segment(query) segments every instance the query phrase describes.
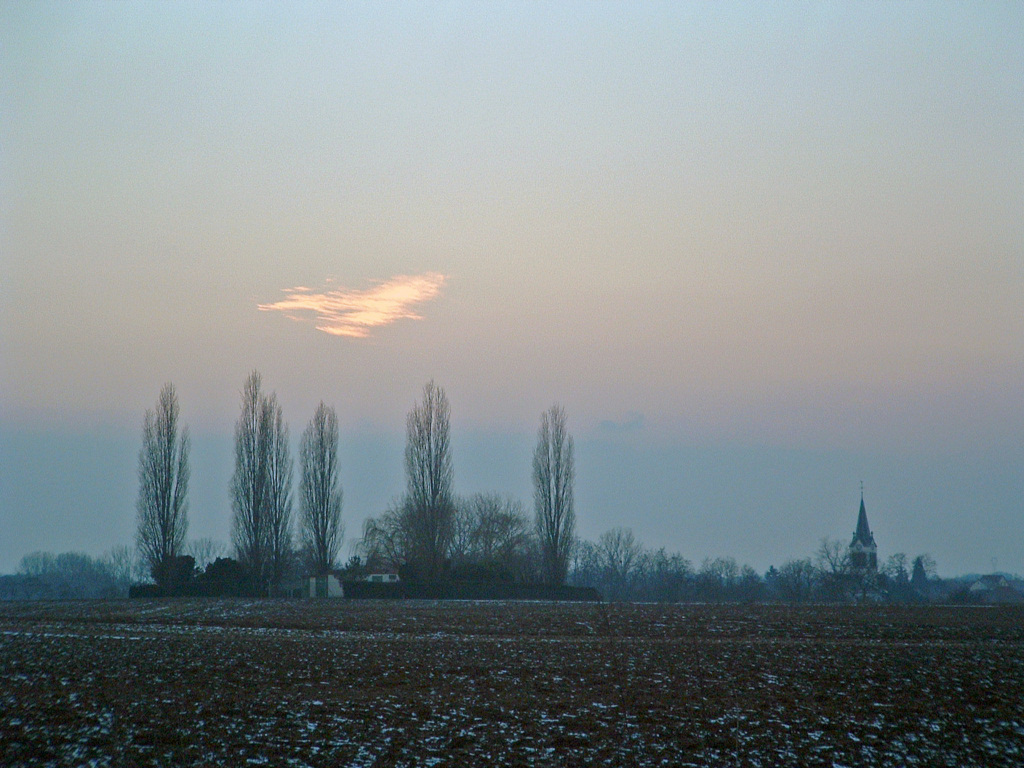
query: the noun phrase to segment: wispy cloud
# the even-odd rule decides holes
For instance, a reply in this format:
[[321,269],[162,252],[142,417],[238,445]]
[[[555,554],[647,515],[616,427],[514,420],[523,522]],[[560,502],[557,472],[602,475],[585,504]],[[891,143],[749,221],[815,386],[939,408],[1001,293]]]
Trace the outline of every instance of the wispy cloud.
[[290,319],[302,322],[313,322],[317,330],[333,335],[359,338],[368,336],[373,328],[389,324],[402,319],[423,319],[413,310],[413,306],[433,299],[438,296],[447,276],[437,273],[426,273],[421,275],[399,275],[365,290],[337,289],[316,289],[300,286],[284,290],[286,298],[276,302],[258,305],[259,310],[282,312]]

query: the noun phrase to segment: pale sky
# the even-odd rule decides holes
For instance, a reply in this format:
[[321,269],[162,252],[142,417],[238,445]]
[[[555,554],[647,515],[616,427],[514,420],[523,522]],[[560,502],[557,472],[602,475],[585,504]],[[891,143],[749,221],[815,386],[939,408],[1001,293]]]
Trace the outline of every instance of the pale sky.
[[581,4],[7,3],[0,6],[0,573],[31,549],[100,551],[131,539],[142,416],[170,380],[194,437],[191,535],[228,539],[231,436],[243,380],[255,368],[278,394],[296,439],[321,399],[336,407],[341,422],[348,540],[401,490],[403,418],[430,377],[446,389],[452,404],[457,490],[497,490],[530,501],[529,461],[540,412],[556,401],[566,408],[577,443],[579,532],[588,538],[618,524],[694,560],[729,554],[760,569],[811,553],[823,536],[848,540],[854,527],[861,479],[881,554],[931,552],[943,573],[1024,568],[1024,9],[1019,3]]

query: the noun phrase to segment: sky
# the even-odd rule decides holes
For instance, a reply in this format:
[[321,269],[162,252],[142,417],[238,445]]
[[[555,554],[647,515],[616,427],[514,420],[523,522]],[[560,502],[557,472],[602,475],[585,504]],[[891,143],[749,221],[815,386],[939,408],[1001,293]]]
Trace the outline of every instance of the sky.
[[1017,3],[88,3],[9,2],[0,5],[0,572],[12,572],[30,550],[100,552],[133,539],[141,424],[166,381],[174,383],[193,441],[189,536],[229,541],[232,437],[243,382],[252,369],[278,394],[295,443],[321,399],[339,413],[348,554],[363,524],[402,492],[404,420],[429,379],[444,387],[451,402],[456,491],[494,491],[531,502],[530,461],[540,414],[554,402],[565,407],[576,446],[578,533],[589,539],[617,525],[696,562],[723,554],[760,569],[812,554],[823,537],[848,540],[855,526],[861,484],[880,555],[931,553],[941,574],[1024,569],[1024,7]]

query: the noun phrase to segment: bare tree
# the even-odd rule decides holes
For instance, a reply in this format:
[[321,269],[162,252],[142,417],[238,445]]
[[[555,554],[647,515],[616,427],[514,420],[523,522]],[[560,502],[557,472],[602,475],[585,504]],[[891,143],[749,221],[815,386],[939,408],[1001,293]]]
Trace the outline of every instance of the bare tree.
[[815,589],[819,572],[809,559],[788,560],[776,571],[771,581],[771,585],[776,591],[781,599],[790,602],[805,602],[811,599]]
[[827,538],[822,538],[813,563],[818,571],[816,583],[820,599],[827,601],[845,601],[850,599],[857,586],[859,577],[853,569],[849,549],[840,541]]
[[698,595],[700,599],[710,601],[720,601],[732,599],[735,595],[736,587],[741,573],[740,568],[733,557],[720,557],[712,558],[708,557],[704,559],[696,576]]
[[744,602],[753,602],[763,599],[766,589],[764,581],[754,568],[748,564],[744,564],[741,569],[739,578],[736,587],[736,598]]
[[35,551],[21,557],[17,573],[33,578],[39,578],[52,571],[55,567],[55,558],[52,553],[43,551]]
[[301,476],[300,495],[302,540],[315,575],[326,574],[334,568],[343,537],[341,514],[343,496],[339,478],[338,463],[339,430],[335,410],[321,402],[308,426],[303,433],[300,451]]
[[224,555],[226,548],[222,542],[209,538],[201,538],[190,541],[186,549],[186,553],[194,558],[196,569],[202,571],[216,560]]
[[127,597],[131,586],[135,580],[135,575],[137,571],[137,554],[128,545],[117,545],[102,556],[101,562],[104,568],[108,571],[116,586],[117,596],[122,597]]
[[848,575],[852,567],[848,548],[839,541],[825,537],[821,541],[816,554],[815,565],[824,573],[833,577],[842,577]]
[[898,552],[889,556],[881,571],[884,578],[883,586],[890,601],[903,601],[915,599],[916,597],[911,581],[911,573],[909,569],[910,560],[905,553]]
[[412,559],[422,576],[434,580],[442,575],[453,530],[455,510],[453,491],[453,466],[450,447],[450,407],[444,390],[430,381],[424,388],[422,403],[416,405],[407,417],[407,441],[405,455],[407,487],[407,520],[413,546]]
[[646,567],[643,579],[648,598],[661,602],[669,602],[680,601],[689,595],[693,579],[693,571],[692,564],[678,553],[669,554],[663,547],[649,554],[644,558]]
[[187,528],[187,495],[189,476],[189,436],[187,427],[182,427],[179,434],[179,406],[174,386],[169,383],[162,388],[156,410],[146,410],[143,427],[143,443],[140,450],[138,467],[139,489],[136,505],[138,522],[136,541],[140,553],[158,584],[164,584],[164,572],[174,558],[180,554],[184,545]]
[[452,534],[449,541],[449,548],[448,557],[452,568],[457,569],[476,565],[477,559],[474,544],[474,539],[477,527],[476,510],[471,501],[461,498],[456,501],[452,524]]
[[469,573],[478,578],[499,578],[526,581],[535,579],[534,544],[531,536],[532,526],[519,501],[493,493],[479,493],[458,500],[449,552],[452,567],[465,575]]
[[494,493],[479,493],[470,498],[468,504],[473,520],[473,525],[470,537],[470,549],[476,559],[484,563],[491,563],[508,560],[525,549],[529,543],[530,529],[528,520],[519,501],[509,497],[503,498]]
[[605,532],[599,536],[596,548],[597,561],[602,573],[606,592],[605,597],[609,599],[628,599],[632,597],[637,582],[646,566],[644,548],[636,539],[631,529],[618,527]]
[[293,463],[290,454],[288,427],[283,419],[282,407],[278,402],[275,394],[271,394],[266,401],[270,412],[267,454],[269,458],[267,478],[268,493],[266,497],[269,539],[268,545],[270,582],[275,585],[280,584],[292,562],[292,506],[291,487]]
[[906,553],[898,552],[890,555],[882,569],[883,574],[893,581],[902,584],[909,583],[910,577],[910,573],[908,569],[908,558]]
[[62,553],[55,556],[49,553],[36,552],[23,558],[19,573],[31,578],[35,583],[30,594],[47,599],[92,599],[124,596],[128,586],[119,583],[111,567],[110,561],[105,558],[94,558],[83,553],[73,552]]
[[275,395],[266,395],[261,391],[262,381],[260,374],[254,371],[247,379],[242,392],[242,410],[235,428],[235,466],[231,481],[233,516],[232,537],[237,557],[247,567],[259,588],[265,589],[280,579],[290,553],[291,463],[288,445],[288,431]]
[[413,548],[409,527],[410,507],[408,497],[398,501],[393,502],[380,518],[369,518],[364,522],[363,536],[358,546],[358,551],[365,559],[367,568],[371,570],[382,569],[395,572],[410,561]]
[[575,470],[573,440],[566,430],[567,415],[560,406],[555,405],[542,414],[533,464],[534,495],[537,534],[540,543],[544,578],[550,584],[563,584],[566,578],[570,556],[575,538],[575,518],[573,492]]
[[247,567],[257,582],[262,583],[267,562],[266,543],[268,536],[265,514],[266,479],[268,462],[265,452],[264,436],[268,430],[267,415],[263,407],[262,382],[260,374],[254,371],[247,379],[242,391],[242,410],[235,427],[235,466],[231,481],[231,489],[233,513],[232,537],[238,560]]

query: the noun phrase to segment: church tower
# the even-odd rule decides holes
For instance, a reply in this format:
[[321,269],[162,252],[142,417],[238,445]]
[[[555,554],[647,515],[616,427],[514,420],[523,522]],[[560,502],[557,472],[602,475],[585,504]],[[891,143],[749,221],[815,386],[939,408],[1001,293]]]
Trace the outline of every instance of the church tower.
[[862,573],[877,573],[877,547],[872,533],[868,524],[864,502],[862,488],[860,506],[857,524],[849,549],[850,562],[855,572]]

